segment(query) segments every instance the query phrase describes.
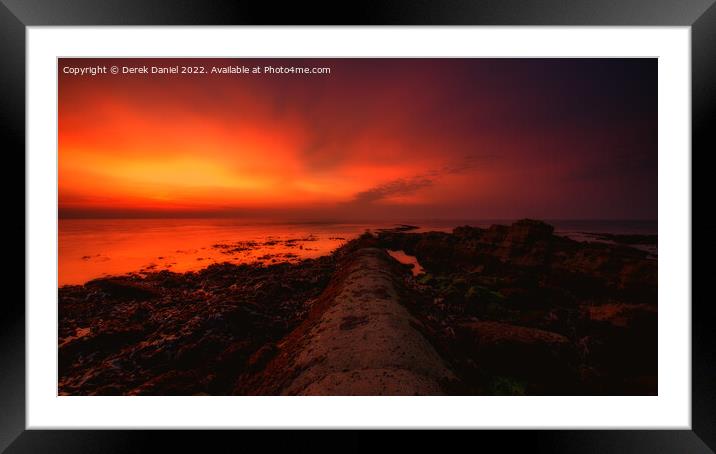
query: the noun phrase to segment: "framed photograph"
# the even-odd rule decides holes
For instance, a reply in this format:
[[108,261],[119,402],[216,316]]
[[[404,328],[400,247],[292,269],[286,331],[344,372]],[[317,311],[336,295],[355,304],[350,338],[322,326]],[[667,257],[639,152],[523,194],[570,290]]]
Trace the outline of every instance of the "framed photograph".
[[171,439],[194,451],[216,432],[169,435],[156,429],[360,429],[347,435],[352,447],[371,442],[369,429],[481,429],[460,436],[492,437],[509,446],[547,451],[712,452],[716,443],[713,335],[706,300],[693,298],[693,148],[713,149],[716,7],[705,1],[610,4],[598,2],[387,2],[340,13],[310,5],[285,9],[244,2],[107,2],[2,2],[3,108],[7,134],[25,169],[25,297],[8,300],[4,319],[0,446],[10,452],[133,452]]

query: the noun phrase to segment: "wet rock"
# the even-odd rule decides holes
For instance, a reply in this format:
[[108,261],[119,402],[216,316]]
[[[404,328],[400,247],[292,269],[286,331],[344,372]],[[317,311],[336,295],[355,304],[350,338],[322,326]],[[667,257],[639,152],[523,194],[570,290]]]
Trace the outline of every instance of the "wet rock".
[[247,364],[250,369],[254,370],[258,370],[262,368],[275,356],[278,351],[277,347],[272,343],[263,346],[250,356]]
[[189,370],[171,370],[152,378],[127,393],[129,395],[160,395],[167,396],[171,395],[180,396],[205,394],[204,390],[208,381],[212,377],[202,376],[197,371]]
[[575,348],[567,338],[559,334],[538,329],[519,326],[499,322],[485,321],[461,323],[457,328],[456,334],[458,341],[466,350],[477,366],[496,376],[510,376],[528,380],[528,382],[538,385],[536,391],[556,390],[560,393],[559,387],[574,381],[577,356]]
[[411,252],[407,247],[403,249],[408,253],[412,253],[425,268],[451,269],[456,265],[459,253],[456,249],[457,239],[452,235],[440,232],[429,232],[421,235],[415,244]]
[[611,241],[615,243],[630,245],[657,245],[657,235],[645,234],[617,234],[599,233],[581,232],[583,233],[605,241]]
[[[151,272],[144,276],[130,276],[95,280],[84,285],[59,288],[59,392],[64,395],[168,394],[229,394],[238,376],[246,372],[249,358],[264,346],[278,341],[305,317],[310,303],[320,294],[335,269],[335,257],[323,258],[273,266],[216,264],[199,271],[180,274],[166,271]],[[267,357],[253,359],[253,367],[262,367]]]
[[503,242],[507,235],[509,231],[509,227],[504,225],[500,225],[494,224],[489,227],[484,233],[482,240],[486,243],[497,245]]
[[111,297],[119,298],[143,300],[155,298],[161,295],[161,291],[128,279],[118,278],[107,278],[105,279],[98,279],[88,282],[85,286],[91,289],[98,289],[105,293]]
[[602,305],[594,305],[582,308],[586,312],[588,324],[580,331],[585,335],[579,341],[586,365],[599,374],[599,380],[589,382],[600,392],[611,394],[624,394],[638,383],[653,384],[654,386],[645,387],[638,394],[656,394],[656,381],[658,361],[657,341],[658,337],[658,322],[656,309],[653,305],[642,304],[609,303]]
[[642,304],[608,303],[607,304],[587,306],[583,308],[586,313],[589,320],[595,322],[605,322],[615,327],[627,328],[637,326],[641,324],[646,324],[651,320],[655,321],[657,314],[656,308],[652,305]]
[[503,261],[508,261],[513,264],[520,266],[543,266],[547,264],[551,250],[553,227],[541,221],[525,219],[516,222],[509,227],[504,238],[499,243],[493,254]]

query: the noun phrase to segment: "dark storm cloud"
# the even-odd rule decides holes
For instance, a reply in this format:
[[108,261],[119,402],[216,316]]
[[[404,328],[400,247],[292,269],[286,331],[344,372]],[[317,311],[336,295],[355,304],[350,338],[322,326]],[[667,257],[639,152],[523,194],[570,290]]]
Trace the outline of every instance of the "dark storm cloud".
[[411,178],[399,178],[373,187],[365,191],[361,191],[355,195],[353,202],[362,203],[369,203],[392,197],[395,197],[413,194],[418,191],[432,186],[442,177],[449,175],[454,175],[464,173],[474,169],[481,163],[494,159],[493,155],[469,155],[453,163],[445,165],[438,169],[429,170],[423,174],[417,175]]
[[436,175],[454,174],[458,174],[466,172],[476,168],[481,164],[486,163],[495,159],[496,155],[468,155],[454,163],[443,166],[439,171],[436,171]]
[[374,187],[356,194],[354,202],[363,203],[368,203],[391,197],[414,194],[418,190],[432,186],[434,182],[433,180],[422,176],[418,176],[410,179],[406,179],[400,178]]

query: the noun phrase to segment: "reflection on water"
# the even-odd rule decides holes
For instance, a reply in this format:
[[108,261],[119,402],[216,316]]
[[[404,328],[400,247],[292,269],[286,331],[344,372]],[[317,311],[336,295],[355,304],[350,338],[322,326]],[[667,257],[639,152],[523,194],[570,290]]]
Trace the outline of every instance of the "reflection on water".
[[399,262],[403,264],[412,265],[411,269],[414,276],[424,273],[424,269],[422,267],[419,263],[416,257],[408,255],[402,250],[394,251],[396,250],[388,250],[388,253],[395,259]]
[[91,328],[87,327],[88,328],[76,328],[74,336],[73,334],[63,339],[60,339],[59,348],[61,348],[65,345],[75,340],[88,336],[91,332]]
[[[179,272],[202,269],[213,263],[229,262],[238,264],[257,262],[268,264],[287,261],[291,262],[325,255],[366,230],[395,227],[395,223],[299,223],[289,224],[250,222],[227,219],[65,219],[59,221],[59,285],[80,284],[95,278],[132,272],[169,270]],[[556,233],[578,231],[614,233],[656,231],[655,222],[647,225],[609,221],[555,221]],[[511,224],[509,220],[482,221],[455,220],[451,221],[418,221],[409,223],[421,226],[415,232],[432,230],[449,232],[457,225],[468,225],[487,227],[492,224]],[[414,273],[423,272],[416,259],[398,251],[392,253],[397,260],[415,264]]]
[[59,221],[59,285],[80,284],[94,278],[138,271],[142,272],[166,270],[182,272],[204,268],[210,264],[223,262],[238,263],[260,262],[266,264],[311,258],[327,254],[351,238],[365,231],[366,225],[350,224],[243,224],[232,220],[210,219],[121,219],[103,220],[75,219]]

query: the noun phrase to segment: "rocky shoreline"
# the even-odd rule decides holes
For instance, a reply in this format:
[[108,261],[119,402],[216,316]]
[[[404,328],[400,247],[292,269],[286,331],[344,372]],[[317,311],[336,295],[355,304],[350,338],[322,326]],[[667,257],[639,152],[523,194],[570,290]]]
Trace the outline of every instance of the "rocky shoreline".
[[235,378],[243,367],[254,367],[271,345],[292,329],[305,315],[309,302],[319,296],[335,269],[335,256],[330,256],[294,264],[284,263],[267,266],[251,265],[215,264],[199,272],[175,273],[169,271],[94,280],[82,286],[66,286],[59,289],[59,394],[154,394],[161,395],[192,394],[229,394],[233,388]]
[[619,244],[585,243],[554,235],[552,227],[540,221],[524,220],[509,226],[494,225],[487,229],[460,226],[450,234],[381,234],[376,243],[414,255],[427,272],[415,279],[416,297],[414,308],[432,331],[430,335],[461,377],[465,394],[657,394],[657,261],[649,258],[646,252]]
[[[455,228],[452,233],[432,232],[416,233],[413,225],[363,234],[327,256],[286,263],[244,265],[220,264],[182,274],[164,271],[93,280],[81,286],[67,286],[59,288],[59,393],[63,395],[183,395],[272,394],[293,393],[284,373],[293,343],[331,309],[335,297],[345,286],[341,272],[367,250],[398,250],[415,257],[425,271],[417,275],[387,255],[382,258],[396,283],[395,298],[410,314],[412,328],[427,340],[454,377],[440,389],[446,394],[620,394],[649,395],[657,393],[657,261],[641,250],[625,245],[628,239],[612,235],[611,242],[579,242],[555,235],[552,226],[539,221],[523,220],[508,226],[495,225],[486,229],[465,226]],[[350,317],[337,325],[336,332],[353,335],[373,322]],[[343,385],[336,394],[367,393],[364,384],[352,391]],[[640,244],[656,243],[656,238],[638,237]],[[387,384],[380,393],[400,393]],[[300,389],[334,389],[307,385]]]

